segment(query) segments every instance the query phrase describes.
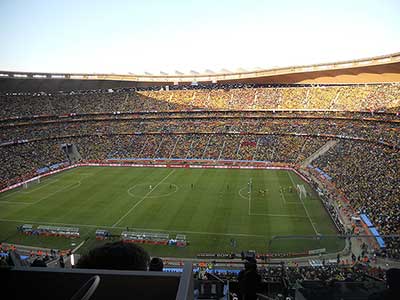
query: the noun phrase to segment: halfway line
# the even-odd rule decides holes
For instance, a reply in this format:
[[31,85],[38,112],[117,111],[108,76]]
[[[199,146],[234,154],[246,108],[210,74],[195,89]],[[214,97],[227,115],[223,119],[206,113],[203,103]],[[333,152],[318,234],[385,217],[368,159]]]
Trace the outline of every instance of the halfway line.
[[125,213],[117,222],[112,225],[113,229],[115,227],[128,215],[142,202],[161,184],[163,182],[173,173],[174,173],[175,169],[172,170],[172,171],[159,182],[140,200]]

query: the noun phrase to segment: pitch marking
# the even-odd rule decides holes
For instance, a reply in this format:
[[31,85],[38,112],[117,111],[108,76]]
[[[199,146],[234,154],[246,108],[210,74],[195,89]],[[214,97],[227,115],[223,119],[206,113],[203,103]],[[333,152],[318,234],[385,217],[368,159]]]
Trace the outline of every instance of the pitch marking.
[[[307,220],[307,216],[301,215],[297,215],[281,214],[277,214],[259,213],[250,213],[250,216],[262,216],[277,217],[300,218],[306,218]],[[243,196],[242,193],[243,190],[246,189],[246,186],[239,190],[239,196],[246,200],[248,200],[248,197]]]
[[20,202],[4,201],[0,201],[0,204],[23,204],[28,205],[33,203],[27,202]]
[[[40,199],[32,203],[32,204],[36,204],[39,203],[44,200],[62,191],[79,187],[81,185],[81,181],[79,181],[74,183],[61,188],[61,189],[56,190],[55,192],[51,193]],[[79,184],[75,187],[72,187],[77,184]]]
[[[74,183],[57,190],[55,192],[48,194],[45,196],[34,202],[20,202],[2,201],[0,199],[0,203],[11,204],[21,204],[34,205],[58,193],[59,192],[70,189],[78,187],[81,185],[81,181],[79,181]],[[77,184],[79,184],[75,187],[72,187]],[[7,196],[9,196],[8,194]]]
[[[166,194],[157,195],[153,196],[149,196],[146,198],[157,198],[166,197],[174,193],[178,192],[179,188],[176,184],[172,184],[171,182],[171,185],[175,187],[175,190],[170,192]],[[128,194],[133,197],[138,198],[143,197],[141,196],[135,195],[135,193],[132,193],[131,190],[138,186],[143,185],[147,186],[150,184],[146,183],[141,183],[143,184],[137,184],[131,187],[127,190]],[[168,185],[168,183],[163,183],[166,184]]]
[[29,189],[25,192],[22,191],[19,193],[24,194],[29,194],[36,191],[53,183],[59,181],[59,179],[55,179],[50,181],[48,181],[43,184],[40,184],[39,187],[33,188],[34,189]]
[[172,171],[159,182],[140,200],[127,211],[119,220],[112,225],[113,229],[115,227],[128,215],[141,203],[160,185],[163,182],[171,175],[175,172],[175,169],[172,170]]
[[16,188],[17,189],[13,191],[9,191],[11,192],[5,196],[2,196],[1,199],[5,199],[15,194],[20,193],[22,192]]
[[[315,226],[315,224],[312,220],[308,211],[308,210],[305,205],[303,200],[302,200],[300,196],[299,198],[302,204],[308,218],[311,224],[316,235],[318,235],[319,234]],[[292,183],[294,189],[296,189],[296,184],[295,184],[291,175],[290,172],[288,172],[290,179]]]

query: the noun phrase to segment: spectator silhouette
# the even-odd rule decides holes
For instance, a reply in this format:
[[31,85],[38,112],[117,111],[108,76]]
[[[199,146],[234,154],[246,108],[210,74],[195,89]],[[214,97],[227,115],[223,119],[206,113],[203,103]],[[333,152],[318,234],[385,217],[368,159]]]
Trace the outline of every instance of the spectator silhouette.
[[240,295],[239,299],[246,300],[253,300],[257,299],[256,293],[260,291],[261,285],[261,277],[257,270],[257,266],[255,258],[249,258],[245,263],[245,269],[240,272],[238,276],[239,287]]
[[108,243],[91,250],[80,258],[77,265],[77,268],[95,269],[106,269],[129,270],[147,270],[150,259],[149,254],[141,247],[137,245],[129,243],[125,243],[121,241],[116,241],[118,242]]
[[387,286],[388,288],[386,290],[370,295],[368,299],[371,300],[391,300],[398,299],[398,298],[400,294],[400,269],[394,268],[392,268],[386,271],[386,280]]
[[47,265],[44,261],[44,260],[40,258],[36,258],[30,265],[32,267],[47,267]]

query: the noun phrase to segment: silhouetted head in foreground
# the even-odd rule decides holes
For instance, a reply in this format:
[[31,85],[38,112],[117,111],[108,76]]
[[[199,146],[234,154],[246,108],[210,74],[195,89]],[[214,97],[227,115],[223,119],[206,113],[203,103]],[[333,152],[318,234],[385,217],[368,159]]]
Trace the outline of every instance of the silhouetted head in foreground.
[[137,245],[120,241],[116,242],[108,243],[102,246],[94,248],[80,258],[77,265],[78,268],[91,269],[104,269],[127,270],[146,270],[150,260],[148,253],[141,247]]
[[247,258],[244,264],[245,270],[257,270],[257,262],[255,258]]
[[149,269],[149,271],[163,271],[163,263],[162,259],[157,257],[153,257],[150,262]]

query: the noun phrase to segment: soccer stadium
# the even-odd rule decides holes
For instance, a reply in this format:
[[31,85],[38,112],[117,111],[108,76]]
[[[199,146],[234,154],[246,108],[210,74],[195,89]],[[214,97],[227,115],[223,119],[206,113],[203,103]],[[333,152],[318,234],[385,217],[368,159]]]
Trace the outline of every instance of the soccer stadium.
[[0,65],[0,245],[0,270],[6,292],[16,299],[108,299],[112,297],[142,299],[394,299],[398,293],[400,256],[400,52],[305,64],[288,64],[281,67],[212,71],[137,73],[40,71],[10,70]]

